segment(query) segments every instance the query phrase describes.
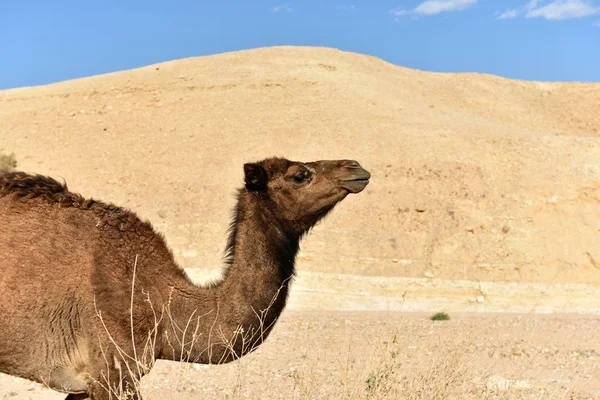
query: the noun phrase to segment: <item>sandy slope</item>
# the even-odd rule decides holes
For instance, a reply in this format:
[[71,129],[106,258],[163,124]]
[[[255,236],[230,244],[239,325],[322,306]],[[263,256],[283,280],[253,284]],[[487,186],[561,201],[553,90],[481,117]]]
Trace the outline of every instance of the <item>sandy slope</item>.
[[[22,169],[65,178],[73,190],[132,208],[166,234],[181,263],[199,277],[220,265],[234,189],[241,184],[243,162],[277,154],[294,159],[355,158],[373,173],[372,183],[364,193],[349,198],[304,241],[298,265],[302,282],[319,279],[350,301],[358,295],[344,290],[344,276],[358,274],[375,279],[393,277],[401,282],[417,277],[433,288],[425,297],[435,296],[436,288],[467,281],[501,285],[530,282],[541,285],[540,293],[554,284],[584,284],[587,291],[578,302],[600,305],[600,257],[600,84],[520,82],[487,75],[430,73],[401,68],[372,57],[323,48],[277,47],[175,61],[138,69],[55,84],[0,92],[0,147],[16,153]],[[468,308],[479,295],[487,295],[479,283],[449,296]],[[404,293],[401,286],[384,282],[386,296],[398,300]],[[376,292],[365,286],[357,301],[367,300]],[[571,296],[572,287],[553,286],[560,296]],[[493,310],[493,293],[485,304]]]

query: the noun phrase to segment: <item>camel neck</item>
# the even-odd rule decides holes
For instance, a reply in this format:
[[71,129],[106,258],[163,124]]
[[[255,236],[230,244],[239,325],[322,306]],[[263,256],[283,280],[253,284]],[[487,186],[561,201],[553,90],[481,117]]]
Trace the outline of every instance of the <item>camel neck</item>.
[[264,341],[284,308],[288,294],[290,282],[294,273],[294,261],[299,248],[299,236],[286,234],[285,228],[275,217],[269,205],[257,204],[263,199],[251,198],[252,194],[242,192],[237,205],[227,250],[227,261],[229,267],[222,281],[215,286],[207,288],[197,287],[193,292],[187,289],[175,290],[173,306],[177,307],[180,315],[178,326],[190,321],[190,315],[194,313],[198,326],[191,329],[195,332],[193,351],[186,350],[187,353],[196,354],[194,362],[217,363],[230,361],[251,351]]
[[299,248],[299,235],[290,232],[291,230],[276,215],[274,211],[275,205],[269,203],[268,199],[263,199],[250,193],[241,192],[234,216],[227,248],[227,262],[229,267],[223,283],[228,284],[245,283],[259,276],[268,280],[278,287],[294,275],[294,261]]
[[272,323],[282,311],[287,298],[289,285],[294,273],[294,264],[296,255],[299,249],[299,236],[290,233],[273,212],[274,205],[260,203],[267,201],[251,193],[242,192],[239,199],[229,240],[228,257],[229,268],[222,283],[219,287],[219,300],[224,305],[229,305],[231,298],[245,299],[234,305],[237,312],[243,314],[253,309],[251,319],[256,319],[255,313],[261,312],[271,320],[265,322]]

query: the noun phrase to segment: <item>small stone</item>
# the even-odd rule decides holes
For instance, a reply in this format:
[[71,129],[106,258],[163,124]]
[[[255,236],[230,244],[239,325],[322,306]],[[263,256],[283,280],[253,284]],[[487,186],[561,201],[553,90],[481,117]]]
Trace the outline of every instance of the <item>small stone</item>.
[[485,301],[485,300],[484,296],[480,295],[481,296],[477,296],[476,301],[478,303],[484,303]]
[[429,271],[425,271],[424,274],[425,277],[428,278],[433,278],[435,277],[434,274]]
[[198,252],[194,249],[187,249],[182,252],[182,256],[185,258],[194,258],[198,256]]
[[512,381],[502,377],[503,376],[490,376],[487,380],[486,385],[489,390],[508,391],[506,390],[512,389],[523,390],[530,389],[531,385],[526,381],[522,380],[518,380]]
[[509,389],[510,385],[510,384],[507,379],[504,378],[500,376],[490,376],[487,380],[486,385],[488,390],[494,390],[505,391]]
[[559,196],[557,196],[556,194],[548,197],[547,198],[547,203],[550,204],[556,204],[558,202],[559,198]]

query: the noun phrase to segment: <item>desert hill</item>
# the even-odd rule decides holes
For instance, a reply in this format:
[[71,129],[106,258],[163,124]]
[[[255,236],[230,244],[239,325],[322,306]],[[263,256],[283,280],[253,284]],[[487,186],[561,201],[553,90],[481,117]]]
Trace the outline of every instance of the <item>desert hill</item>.
[[[433,73],[398,67],[376,58],[327,48],[274,47],[180,60],[131,70],[36,87],[0,91],[0,148],[16,154],[20,169],[64,178],[72,190],[131,208],[165,234],[180,263],[196,278],[214,276],[220,265],[235,188],[242,184],[242,163],[274,155],[300,160],[354,158],[372,172],[372,182],[364,193],[350,197],[304,240],[298,262],[299,278],[292,305],[298,307],[400,308],[413,292],[419,299],[443,297],[456,307],[502,309],[519,297],[527,307],[542,304],[540,310],[561,309],[599,313],[592,298],[600,300],[600,84],[525,82],[486,75]],[[415,300],[413,309],[428,308]],[[479,296],[485,296],[485,303],[473,302]],[[543,293],[555,293],[551,300],[543,297]]]

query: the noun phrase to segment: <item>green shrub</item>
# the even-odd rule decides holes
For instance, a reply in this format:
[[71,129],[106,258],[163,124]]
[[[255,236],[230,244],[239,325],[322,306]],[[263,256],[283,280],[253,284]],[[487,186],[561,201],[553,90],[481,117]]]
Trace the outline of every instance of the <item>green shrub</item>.
[[446,313],[442,312],[438,312],[430,317],[431,320],[436,321],[443,321],[450,320],[450,316]]

